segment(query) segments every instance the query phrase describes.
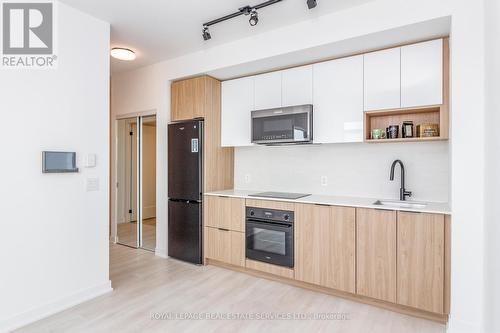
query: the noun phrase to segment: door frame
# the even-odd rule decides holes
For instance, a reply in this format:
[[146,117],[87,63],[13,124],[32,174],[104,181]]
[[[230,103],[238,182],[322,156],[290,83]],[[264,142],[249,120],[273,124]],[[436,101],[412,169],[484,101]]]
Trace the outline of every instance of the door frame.
[[[111,170],[112,174],[110,178],[110,188],[112,189],[110,199],[111,213],[111,235],[110,240],[116,244],[127,245],[118,242],[117,226],[118,222],[118,207],[117,203],[118,197],[118,150],[119,134],[117,130],[118,124],[120,120],[137,118],[137,130],[136,142],[137,148],[137,162],[136,169],[138,174],[136,187],[137,189],[137,196],[136,200],[137,204],[136,210],[137,220],[137,248],[142,248],[142,162],[142,118],[145,117],[155,116],[158,120],[157,109],[152,109],[143,111],[130,113],[126,114],[116,115],[112,125],[113,141],[112,146],[113,150],[112,159],[112,166]],[[158,132],[159,126],[156,126],[156,137],[158,137]]]

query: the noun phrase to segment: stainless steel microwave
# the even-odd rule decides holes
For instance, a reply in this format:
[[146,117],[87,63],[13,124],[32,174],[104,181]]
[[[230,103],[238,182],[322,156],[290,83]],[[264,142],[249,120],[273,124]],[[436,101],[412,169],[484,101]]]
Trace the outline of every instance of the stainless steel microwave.
[[313,137],[313,105],[304,105],[253,111],[251,113],[251,142],[258,144],[279,144],[302,143],[312,143]]

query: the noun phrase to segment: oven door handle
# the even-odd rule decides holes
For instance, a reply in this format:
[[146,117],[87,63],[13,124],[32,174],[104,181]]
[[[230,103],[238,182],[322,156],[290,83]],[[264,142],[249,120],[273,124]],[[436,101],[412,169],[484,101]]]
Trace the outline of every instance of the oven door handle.
[[279,231],[287,231],[292,228],[292,224],[286,224],[270,222],[265,222],[257,220],[251,219],[247,219],[246,221],[252,224],[263,226],[267,227],[267,229]]

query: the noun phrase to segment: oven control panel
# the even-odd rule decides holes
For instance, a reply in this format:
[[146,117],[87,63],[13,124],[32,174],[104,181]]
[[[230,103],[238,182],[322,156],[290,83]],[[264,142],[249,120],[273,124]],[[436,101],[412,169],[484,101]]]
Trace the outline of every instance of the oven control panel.
[[246,207],[246,218],[272,221],[279,222],[289,223],[293,223],[294,219],[294,212],[292,211],[279,210],[262,208],[250,207]]

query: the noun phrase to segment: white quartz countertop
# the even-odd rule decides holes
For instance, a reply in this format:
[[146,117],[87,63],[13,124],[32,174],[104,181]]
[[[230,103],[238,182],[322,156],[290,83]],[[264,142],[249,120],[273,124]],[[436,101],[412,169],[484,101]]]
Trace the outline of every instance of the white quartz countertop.
[[451,215],[451,210],[448,203],[432,202],[425,201],[426,206],[422,208],[406,208],[391,206],[375,205],[374,203],[378,200],[387,200],[394,201],[394,199],[380,198],[372,198],[352,197],[342,196],[312,195],[294,200],[290,199],[286,199],[249,196],[252,194],[258,193],[264,191],[237,190],[231,190],[217,191],[205,193],[205,195],[214,196],[222,196],[240,198],[290,202],[301,203],[327,205],[378,209],[406,211],[428,213],[434,213]]

